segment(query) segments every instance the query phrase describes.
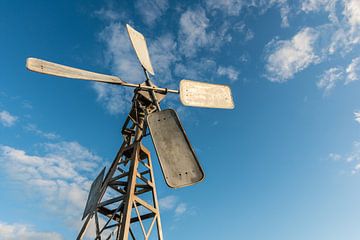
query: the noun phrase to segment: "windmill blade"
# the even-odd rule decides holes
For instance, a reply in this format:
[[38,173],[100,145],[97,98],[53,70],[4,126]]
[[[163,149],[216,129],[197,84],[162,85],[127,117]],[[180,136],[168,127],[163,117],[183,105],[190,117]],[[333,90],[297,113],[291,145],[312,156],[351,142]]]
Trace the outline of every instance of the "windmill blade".
[[147,122],[156,151],[164,177],[167,185],[173,188],[178,188],[192,185],[203,180],[204,178],[204,173],[192,147],[188,139],[177,115],[175,111],[171,109],[161,111],[152,113],[147,117]]
[[26,65],[27,69],[36,72],[68,78],[78,79],[85,80],[89,80],[108,83],[121,84],[126,83],[116,76],[106,75],[79,69],[62,65],[39,59],[33,58],[27,58]]
[[86,204],[83,214],[82,221],[88,214],[92,214],[95,210],[100,197],[101,197],[101,191],[102,183],[104,178],[105,170],[105,166],[93,182],[91,186],[90,190]]
[[226,85],[215,84],[211,84],[203,82],[194,81],[188,80],[181,80],[180,85],[180,99],[183,105],[188,106],[200,107],[211,108],[217,108],[232,109],[234,108],[234,104],[230,87]]
[[127,24],[126,26],[132,45],[141,64],[150,74],[154,75],[154,71],[151,62],[146,42],[146,40],[142,34]]

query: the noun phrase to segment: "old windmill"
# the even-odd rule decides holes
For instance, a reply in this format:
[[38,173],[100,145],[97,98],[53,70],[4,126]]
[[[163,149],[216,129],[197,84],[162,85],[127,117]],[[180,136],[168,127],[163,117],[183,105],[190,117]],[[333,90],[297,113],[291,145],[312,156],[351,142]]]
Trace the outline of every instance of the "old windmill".
[[173,109],[160,110],[160,103],[168,93],[180,94],[180,99],[183,105],[199,107],[234,109],[231,91],[228,86],[187,80],[180,80],[180,90],[173,90],[159,87],[152,83],[149,74],[154,75],[153,68],[150,59],[145,38],[140,32],[127,25],[127,29],[131,42],[145,74],[145,81],[141,84],[128,83],[115,76],[101,74],[74,68],[34,58],[27,58],[26,67],[31,71],[69,78],[102,82],[113,84],[125,87],[135,87],[131,110],[122,128],[123,142],[113,162],[105,175],[105,167],[97,177],[92,184],[82,219],[85,220],[77,238],[82,239],[91,219],[94,218],[96,233],[95,239],[114,239],[128,240],[130,235],[132,239],[149,239],[156,224],[156,234],[158,239],[163,239],[161,223],[152,163],[149,150],[143,146],[142,141],[150,132],[165,180],[169,187],[176,188],[192,185],[204,179],[204,173],[176,113]]

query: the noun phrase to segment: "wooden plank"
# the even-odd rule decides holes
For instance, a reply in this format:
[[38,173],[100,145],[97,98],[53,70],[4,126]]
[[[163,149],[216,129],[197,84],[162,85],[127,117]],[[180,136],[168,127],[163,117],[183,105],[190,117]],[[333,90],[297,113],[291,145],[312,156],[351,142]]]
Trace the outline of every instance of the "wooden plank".
[[155,213],[159,212],[152,206],[143,200],[138,197],[139,196],[134,196],[134,200],[138,203],[139,206],[139,204],[151,211]]
[[89,80],[108,83],[121,84],[126,83],[119,78],[119,77],[108,75],[93,72],[75,68],[43,60],[34,58],[28,58],[26,62],[26,66],[29,70],[40,73],[52,75],[62,77],[76,79],[85,80]]
[[230,87],[226,85],[217,84],[213,84],[202,82],[187,80],[181,80],[180,85],[180,99],[183,105],[197,107],[214,108],[234,109],[234,104]]
[[150,74],[154,75],[154,71],[151,62],[148,50],[146,41],[144,37],[141,33],[137,31],[129,25],[127,24],[126,26],[132,45],[141,64]]

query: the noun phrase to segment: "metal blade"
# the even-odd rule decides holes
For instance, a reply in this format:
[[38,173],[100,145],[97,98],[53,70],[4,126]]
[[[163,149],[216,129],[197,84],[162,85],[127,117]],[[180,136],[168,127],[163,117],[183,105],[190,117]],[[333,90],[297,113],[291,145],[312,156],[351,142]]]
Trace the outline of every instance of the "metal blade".
[[193,150],[177,115],[175,111],[171,109],[167,109],[159,112],[155,112],[148,115],[147,120],[151,135],[157,154],[165,180],[169,187],[176,188],[192,185],[204,179],[204,173],[196,156],[194,150]]
[[215,84],[211,84],[202,82],[187,80],[181,80],[180,85],[180,99],[183,105],[188,106],[214,108],[234,109],[234,104],[230,87],[226,85]]
[[127,24],[126,26],[132,45],[141,64],[150,74],[154,75],[154,71],[151,62],[146,42],[146,40],[142,34]]
[[98,202],[101,195],[101,191],[102,184],[104,177],[105,171],[105,167],[104,167],[92,184],[90,190],[85,208],[83,214],[82,221],[88,214],[92,214],[95,210],[97,206],[97,202]]
[[54,63],[39,59],[33,58],[27,58],[26,65],[27,69],[32,71],[61,77],[78,79],[85,80],[89,80],[108,83],[121,84],[126,83],[116,76],[106,75],[79,69],[62,65],[60,64]]

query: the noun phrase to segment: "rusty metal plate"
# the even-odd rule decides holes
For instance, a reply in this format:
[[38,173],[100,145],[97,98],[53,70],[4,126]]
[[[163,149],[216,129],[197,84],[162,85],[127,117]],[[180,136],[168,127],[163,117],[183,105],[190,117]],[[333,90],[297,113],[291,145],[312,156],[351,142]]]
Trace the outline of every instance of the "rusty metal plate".
[[105,171],[105,166],[93,182],[91,186],[87,201],[86,206],[84,210],[82,220],[89,214],[94,214],[92,213],[96,210],[97,204],[97,203],[99,200],[101,193],[102,182],[103,182]]
[[151,63],[149,54],[145,38],[144,37],[141,33],[137,31],[129,25],[127,24],[126,26],[132,45],[141,64],[147,71],[153,75],[154,75],[154,71]]
[[180,85],[180,99],[183,105],[188,106],[214,108],[234,109],[234,104],[230,87],[226,85],[216,84],[211,84],[202,82],[187,80],[181,80]]
[[176,188],[192,185],[204,179],[204,173],[194,152],[187,137],[183,128],[175,111],[171,109],[168,109],[158,112],[153,113],[147,116],[147,121],[152,138],[163,173],[166,182],[169,187]]

